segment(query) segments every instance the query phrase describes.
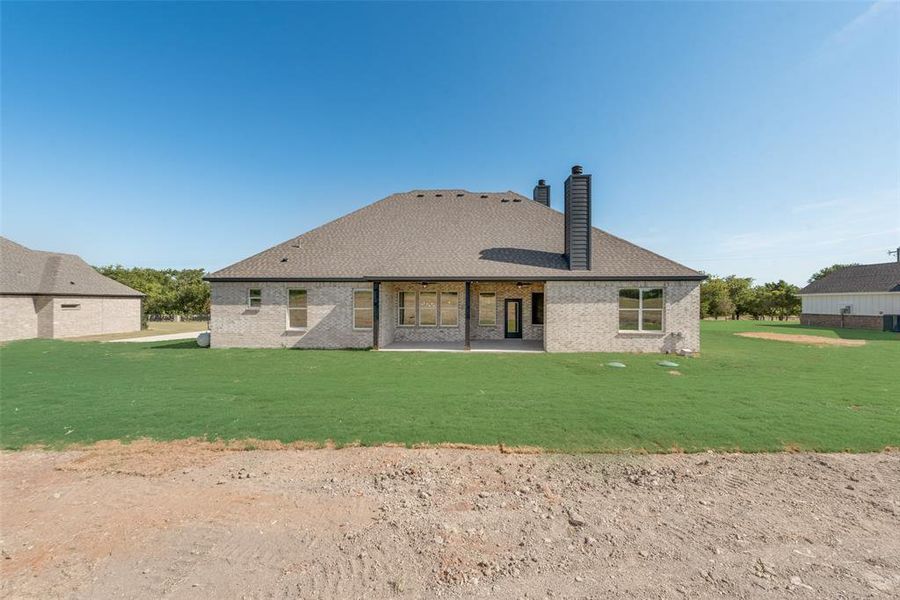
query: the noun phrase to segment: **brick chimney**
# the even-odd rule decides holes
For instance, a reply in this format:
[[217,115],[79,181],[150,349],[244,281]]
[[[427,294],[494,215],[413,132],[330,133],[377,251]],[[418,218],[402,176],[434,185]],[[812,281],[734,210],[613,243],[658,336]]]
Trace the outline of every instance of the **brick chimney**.
[[565,225],[565,254],[570,270],[591,270],[591,176],[583,174],[583,168],[579,165],[574,165],[571,170],[571,175],[566,179],[564,191],[565,201],[564,211]]

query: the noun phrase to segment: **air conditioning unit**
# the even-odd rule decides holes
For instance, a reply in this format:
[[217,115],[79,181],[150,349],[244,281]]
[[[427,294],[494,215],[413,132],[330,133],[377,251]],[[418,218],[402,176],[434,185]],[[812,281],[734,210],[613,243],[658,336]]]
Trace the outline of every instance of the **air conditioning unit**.
[[848,305],[843,307],[840,309],[840,314],[844,315],[848,315],[852,313],[852,305]]

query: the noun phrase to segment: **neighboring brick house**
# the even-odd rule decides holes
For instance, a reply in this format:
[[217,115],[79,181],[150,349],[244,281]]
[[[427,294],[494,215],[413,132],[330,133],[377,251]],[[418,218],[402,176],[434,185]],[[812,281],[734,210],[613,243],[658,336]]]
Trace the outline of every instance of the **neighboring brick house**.
[[78,256],[32,250],[0,236],[0,341],[34,338],[62,338],[135,331],[141,327],[141,305],[143,294],[100,274]]
[[405,347],[469,349],[526,346],[553,352],[592,351],[660,352],[699,348],[699,287],[704,275],[591,226],[591,177],[575,166],[565,183],[565,212],[550,209],[550,188],[542,179],[535,188],[533,200],[515,193],[475,193],[462,190],[425,190],[395,194],[207,276],[211,286],[211,343],[213,347],[377,348]]
[[802,303],[801,324],[813,326],[859,328],[883,331],[900,331],[900,261],[880,264],[848,266],[833,272],[801,289],[799,293]]

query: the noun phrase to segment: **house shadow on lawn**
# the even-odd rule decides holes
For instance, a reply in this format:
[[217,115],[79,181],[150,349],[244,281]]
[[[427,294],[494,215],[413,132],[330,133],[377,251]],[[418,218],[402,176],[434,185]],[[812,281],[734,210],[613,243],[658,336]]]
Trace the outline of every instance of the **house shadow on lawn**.
[[197,344],[196,340],[192,339],[184,340],[170,342],[159,343],[151,346],[147,346],[146,349],[159,349],[182,350],[204,350],[209,349],[201,347]]

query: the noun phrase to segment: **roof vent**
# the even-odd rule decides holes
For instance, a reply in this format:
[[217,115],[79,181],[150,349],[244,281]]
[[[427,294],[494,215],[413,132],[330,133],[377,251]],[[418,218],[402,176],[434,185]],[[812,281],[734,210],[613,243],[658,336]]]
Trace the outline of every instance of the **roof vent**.
[[509,199],[507,198],[502,198],[501,201],[503,203],[508,203],[509,201]]
[[488,195],[486,194],[481,194],[480,198],[481,197],[483,199],[488,198]]
[[287,257],[283,257],[280,261],[281,263],[285,263],[289,260],[288,259]]
[[458,193],[457,192],[456,197],[462,197],[465,195],[462,193]]
[[517,203],[521,202],[521,198],[513,198],[513,202]]
[[424,194],[420,193],[416,195],[418,196],[416,197],[420,198],[424,197]]
[[436,193],[435,196],[438,197],[443,197],[443,194],[441,193]]

